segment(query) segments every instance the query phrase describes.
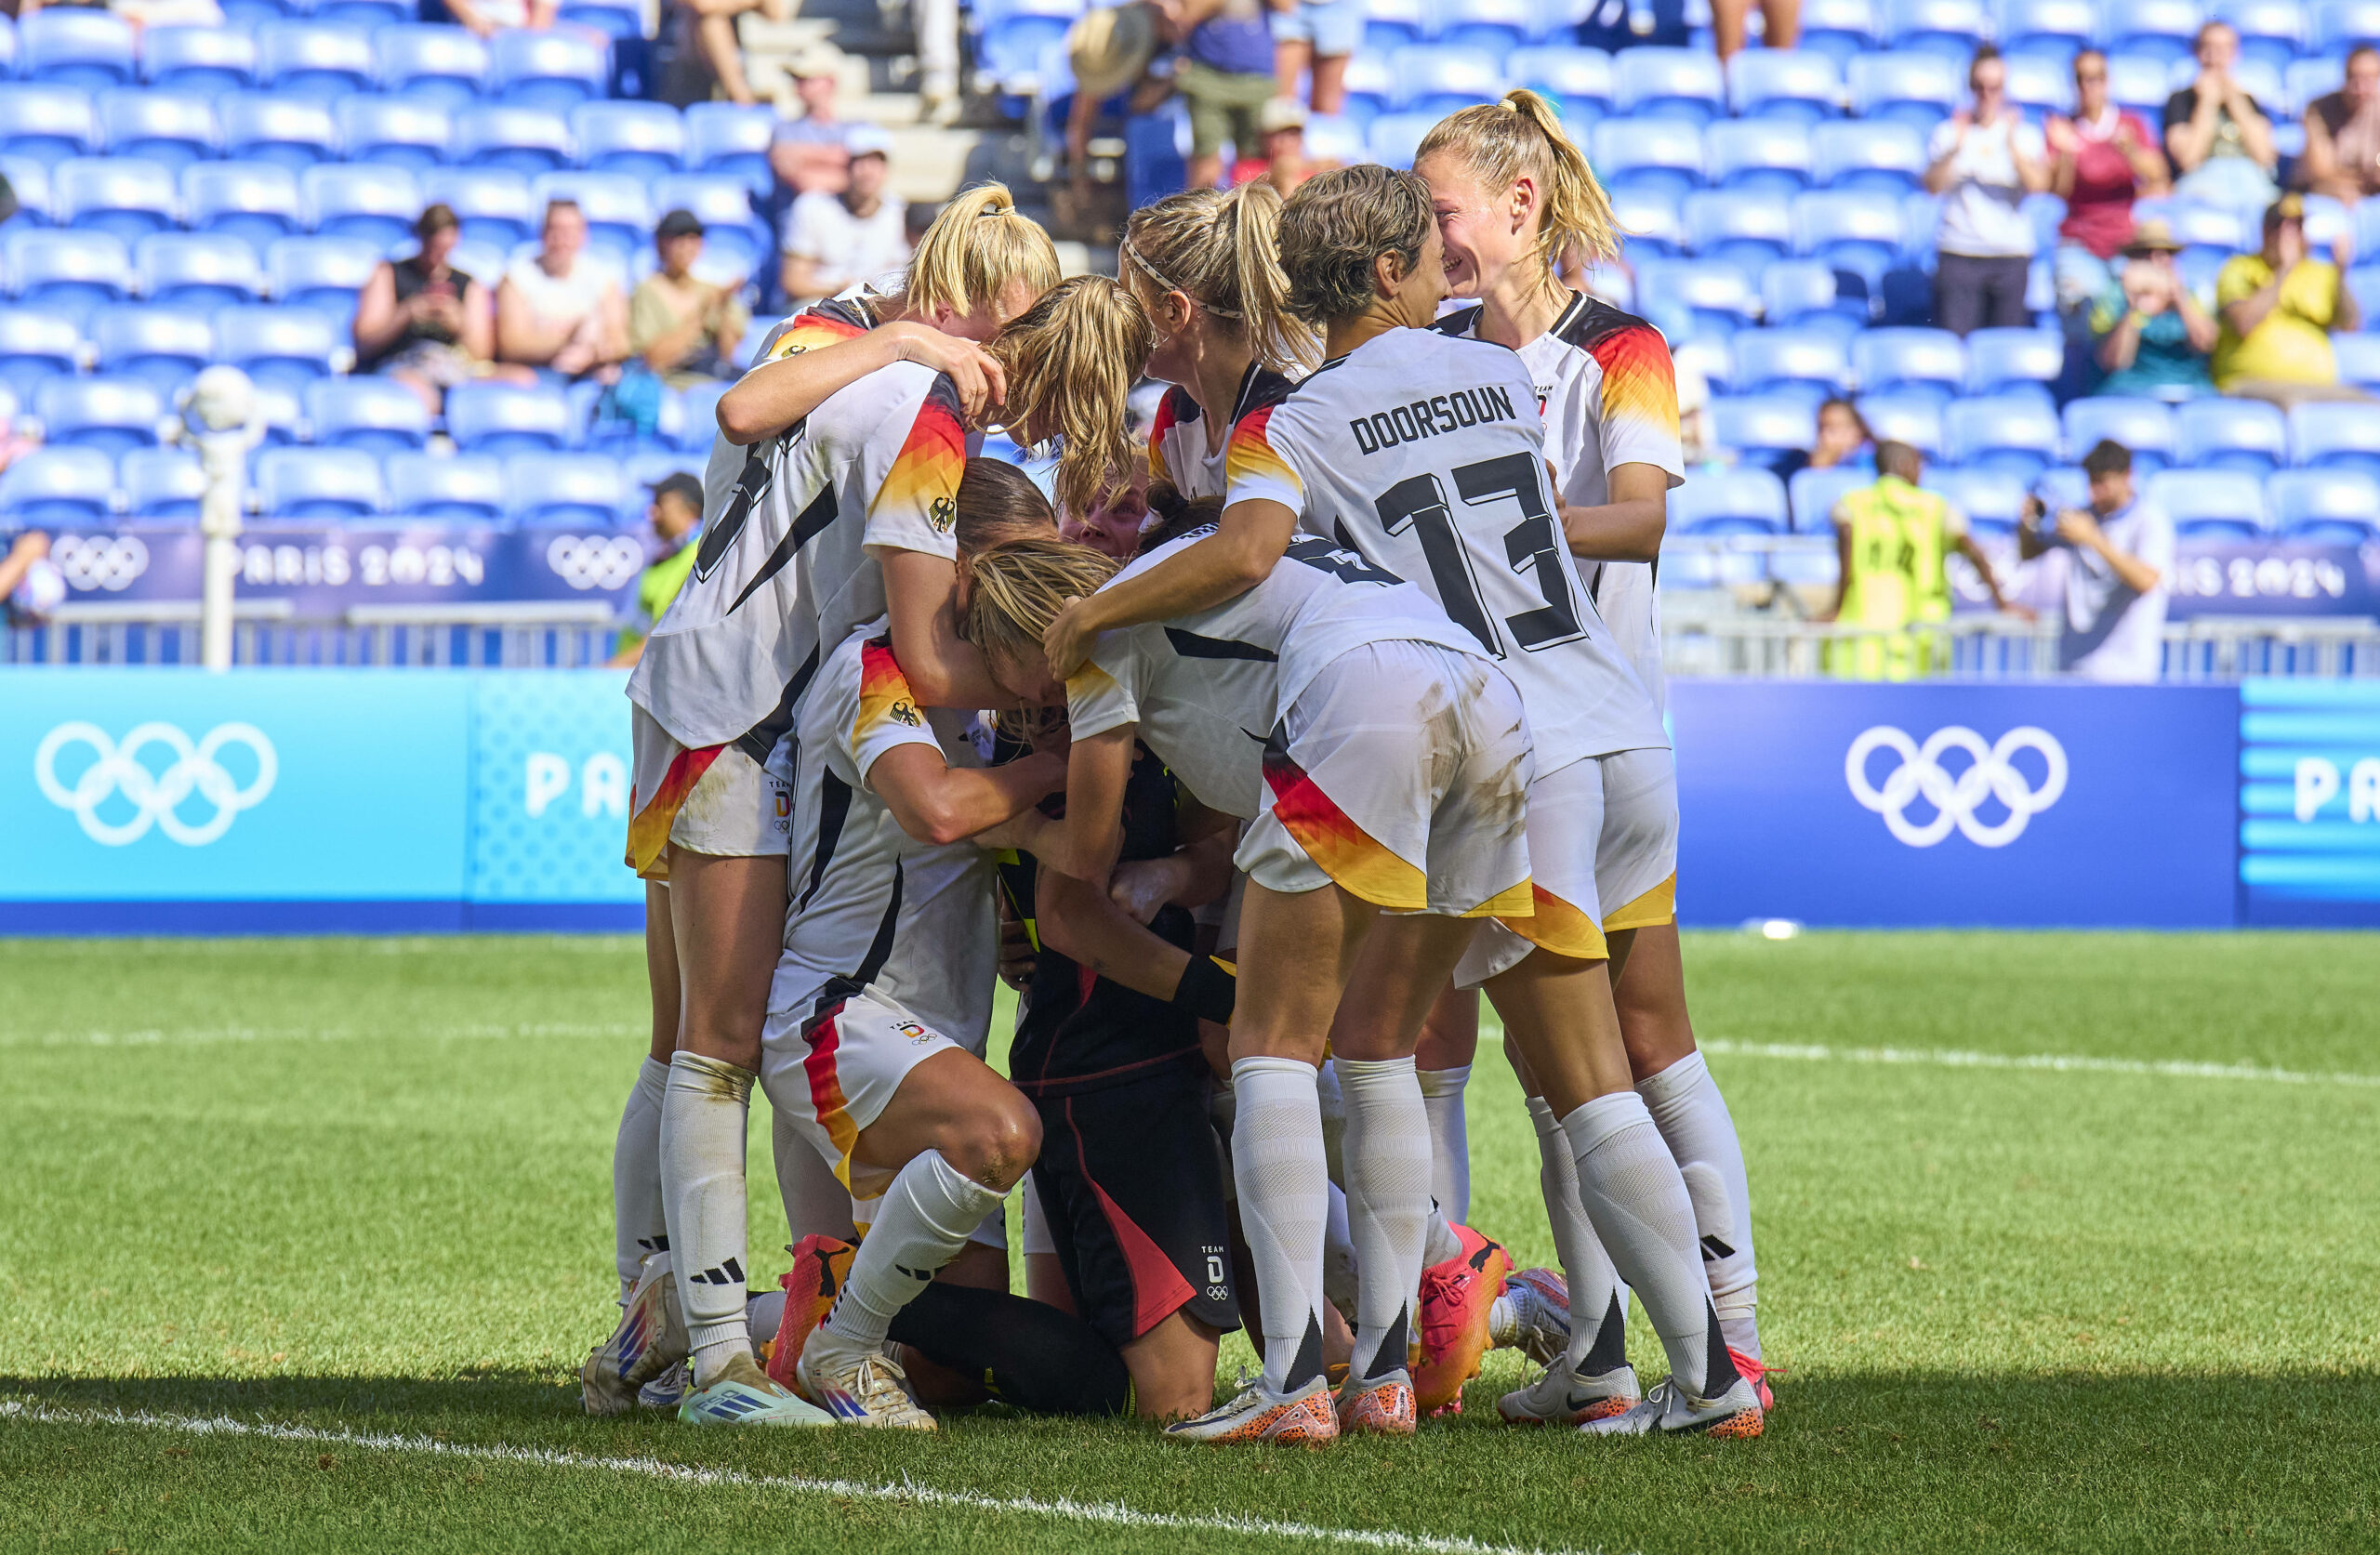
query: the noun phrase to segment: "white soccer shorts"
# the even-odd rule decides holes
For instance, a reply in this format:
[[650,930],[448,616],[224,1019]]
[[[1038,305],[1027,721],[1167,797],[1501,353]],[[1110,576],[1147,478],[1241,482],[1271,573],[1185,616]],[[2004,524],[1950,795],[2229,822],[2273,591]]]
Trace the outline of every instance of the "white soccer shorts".
[[854,1162],[852,1153],[859,1134],[879,1118],[911,1069],[941,1051],[960,1047],[870,986],[811,1019],[809,1003],[770,1013],[764,1027],[760,1081],[772,1106],[780,1110],[859,1201],[879,1197],[894,1174]]
[[676,742],[643,708],[632,706],[632,785],[627,863],[643,878],[667,882],[668,843],[701,854],[729,857],[783,857],[787,851],[792,808],[790,736],[780,738],[764,765],[734,744],[691,749]]

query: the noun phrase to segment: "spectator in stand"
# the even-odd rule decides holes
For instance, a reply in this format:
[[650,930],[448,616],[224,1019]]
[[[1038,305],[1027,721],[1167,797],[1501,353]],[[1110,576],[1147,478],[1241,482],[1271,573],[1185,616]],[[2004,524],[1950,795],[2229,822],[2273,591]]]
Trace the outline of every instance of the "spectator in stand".
[[2358,302],[2343,279],[2352,258],[2352,242],[2344,229],[2334,240],[2329,263],[2311,257],[2305,233],[2302,199],[2294,194],[2281,196],[2265,213],[2261,251],[2234,257],[2218,272],[2215,294],[2221,326],[2212,362],[2215,385],[2224,394],[2268,400],[2286,409],[2301,402],[2369,400],[2361,389],[2340,384],[2330,333],[2357,331],[2362,323]]
[[911,12],[917,44],[920,122],[945,125],[955,122],[960,103],[959,61],[959,7],[958,0],[912,0]]
[[792,0],[674,0],[674,6],[664,8],[677,34],[677,67],[681,78],[672,81],[668,98],[681,105],[709,99],[713,85],[731,102],[747,105],[760,101],[745,70],[736,18],[756,9],[773,21],[785,21],[791,15]]
[[559,0],[444,0],[453,20],[484,38],[502,29],[543,29],[552,26],[559,11]]
[[846,139],[855,126],[837,117],[840,56],[821,46],[799,50],[785,64],[803,110],[800,116],[781,122],[774,130],[768,157],[776,180],[795,196],[814,192],[840,193],[846,185],[850,157]]
[[2085,455],[2082,465],[2089,480],[2090,509],[2062,509],[2049,526],[2041,501],[2031,497],[2019,534],[2019,555],[2026,560],[2058,551],[2063,610],[2059,652],[2060,669],[2085,679],[2119,683],[2153,683],[2162,671],[2162,637],[2175,560],[2175,535],[2170,519],[2154,502],[2135,495],[2130,451],[2104,439]]
[[[1349,59],[1362,41],[1366,20],[1366,0],[1267,0],[1273,14],[1271,20],[1277,96],[1295,100],[1302,76],[1310,76],[1310,103],[1314,112],[1333,115],[1342,112],[1345,100],[1344,78]],[[1244,147],[1240,153],[1244,159],[1250,152]]]
[[1193,189],[1216,187],[1223,171],[1220,148],[1228,139],[1244,154],[1263,142],[1259,116],[1263,104],[1275,96],[1275,57],[1265,6],[1259,0],[1155,0],[1165,36],[1178,45],[1173,83],[1188,103],[1193,144],[1187,169],[1187,184]]
[[2029,267],[2035,249],[2034,229],[2020,205],[2025,196],[2049,187],[2043,135],[2023,120],[2005,99],[2006,64],[1995,47],[1986,44],[1973,58],[1969,80],[1975,102],[1937,126],[1929,148],[1930,164],[1923,178],[1926,191],[1942,196],[1937,238],[1936,324],[1963,336],[1980,327],[2024,327],[2031,322],[2025,302]]
[[1294,98],[1276,98],[1265,104],[1259,116],[1262,136],[1263,177],[1285,198],[1314,175],[1341,165],[1333,159],[1315,160],[1307,154],[1305,139],[1306,109]]
[[1876,482],[1844,494],[1830,515],[1836,531],[1839,586],[1835,607],[1819,618],[1855,628],[1861,634],[1827,643],[1827,672],[1847,679],[1901,680],[1946,670],[1947,655],[1937,634],[1921,629],[1948,623],[1952,609],[1947,561],[1951,553],[1964,557],[1988,590],[1996,610],[2022,615],[2004,597],[1990,563],[1970,534],[1965,516],[1939,494],[1921,488],[1924,456],[1910,444],[1886,440],[1875,446]]
[[2137,396],[2179,401],[2213,391],[2209,359],[2218,338],[2219,325],[2198,305],[2176,268],[2175,256],[2182,247],[2162,220],[2145,221],[2124,248],[2122,269],[2092,309],[2091,326],[2098,363],[2106,375],[2093,392],[2099,395]]
[[2195,48],[2200,72],[2191,85],[2170,96],[2163,112],[2164,147],[2177,175],[2176,194],[2228,206],[2252,208],[2273,199],[2278,158],[2268,116],[2232,73],[2240,47],[2237,32],[2222,21],[2209,21],[2198,31]]
[[1795,450],[1778,464],[1776,472],[1784,480],[1805,468],[1874,468],[1871,433],[1854,403],[1848,399],[1834,397],[1822,401],[1817,411],[1815,445],[1806,453]]
[[530,382],[531,374],[502,372],[494,365],[495,315],[488,289],[475,278],[452,267],[449,260],[459,238],[459,221],[449,206],[435,203],[424,209],[414,227],[419,248],[414,256],[378,264],[361,292],[352,328],[357,371],[385,373],[418,394],[433,416],[442,412],[443,392],[456,385],[492,376]]
[[635,592],[636,614],[620,633],[609,665],[616,667],[633,666],[641,658],[644,643],[682,586],[695,559],[693,534],[702,517],[703,494],[700,480],[681,471],[651,485],[648,521],[656,544],[654,557],[638,578]]
[[2380,192],[2380,49],[2361,44],[2347,55],[2342,89],[2314,99],[2307,107],[2304,117],[2305,150],[2296,165],[2300,181],[2308,191],[2327,195],[2352,205],[2365,196]]
[[2111,281],[2114,261],[2132,231],[2135,198],[2165,194],[2170,182],[2165,159],[2147,124],[2138,115],[2109,101],[2108,58],[2094,47],[2077,53],[2072,65],[2077,108],[2074,115],[2052,117],[2045,138],[2053,158],[2050,187],[2068,204],[2055,261],[2059,309],[2069,311],[2098,297]]
[[1162,21],[1150,0],[1131,0],[1128,4],[1092,8],[1071,26],[1066,40],[1069,65],[1076,86],[1069,108],[1065,144],[1069,175],[1080,183],[1089,179],[1088,146],[1103,103],[1122,93],[1132,93],[1127,113],[1142,113],[1156,108],[1171,90],[1169,83],[1150,76],[1149,66],[1157,50]]
[[583,212],[574,201],[554,200],[546,208],[539,253],[514,259],[498,288],[496,310],[496,359],[566,379],[595,376],[609,380],[628,354],[626,299],[615,270],[584,254],[588,227]]
[[31,626],[46,619],[65,596],[64,579],[54,562],[49,561],[50,537],[42,531],[30,531],[15,536],[5,552],[0,552],[0,625]]
[[705,227],[692,213],[681,209],[669,211],[657,226],[655,244],[661,267],[636,286],[629,300],[628,342],[631,352],[670,386],[681,388],[706,378],[733,378],[740,375],[734,355],[750,322],[749,314],[732,288],[707,282],[692,274],[703,248]]
[[[1728,59],[1746,46],[1752,0],[1712,0],[1711,7],[1715,50],[1722,62]],[[1765,27],[1764,47],[1787,48],[1797,46],[1800,21],[1800,0],[1760,0]]]
[[872,282],[906,263],[910,249],[904,202],[887,193],[889,137],[871,126],[854,126],[850,137],[851,158],[847,186],[839,195],[814,191],[797,198],[787,217],[781,282],[789,303],[795,307],[839,293],[853,283]]

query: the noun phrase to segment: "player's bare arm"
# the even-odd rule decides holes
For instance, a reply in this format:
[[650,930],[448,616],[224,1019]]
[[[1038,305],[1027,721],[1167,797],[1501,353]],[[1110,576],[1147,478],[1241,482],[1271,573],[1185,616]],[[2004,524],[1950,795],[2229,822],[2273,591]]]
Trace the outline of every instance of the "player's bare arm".
[[1656,465],[1628,462],[1612,468],[1607,474],[1609,502],[1593,507],[1564,507],[1561,521],[1568,548],[1574,556],[1591,560],[1656,561],[1666,528],[1666,501],[1671,477]]
[[934,747],[916,743],[891,749],[869,769],[867,778],[906,834],[920,841],[940,845],[960,841],[1011,819],[1062,784],[1066,773],[1055,757],[1036,753],[992,769],[951,768]]
[[1144,573],[1122,580],[1064,608],[1044,635],[1044,648],[1053,672],[1063,678],[1078,668],[1100,632],[1167,619],[1220,605],[1263,582],[1285,553],[1296,531],[1297,514],[1284,504],[1256,498],[1232,505],[1223,511],[1216,533]]
[[1130,774],[1138,725],[1126,725],[1073,742],[1065,763],[1066,814],[1059,821],[1027,810],[1018,818],[1025,831],[1021,843],[1048,870],[1054,870],[1104,889],[1122,847],[1121,811]]

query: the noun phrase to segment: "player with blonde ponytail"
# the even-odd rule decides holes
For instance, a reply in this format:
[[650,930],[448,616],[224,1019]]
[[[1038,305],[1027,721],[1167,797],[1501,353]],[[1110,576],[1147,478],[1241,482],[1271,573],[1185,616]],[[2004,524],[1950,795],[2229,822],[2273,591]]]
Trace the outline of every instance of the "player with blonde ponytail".
[[[1444,246],[1449,292],[1477,303],[1440,321],[1441,330],[1514,348],[1533,377],[1545,413],[1546,454],[1556,472],[1566,540],[1590,597],[1658,705],[1663,700],[1654,568],[1666,522],[1666,492],[1684,479],[1671,354],[1659,333],[1644,321],[1567,287],[1557,276],[1562,257],[1574,246],[1592,260],[1617,257],[1617,232],[1608,198],[1543,98],[1517,89],[1498,104],[1465,109],[1443,120],[1421,142],[1414,167],[1429,186]],[[1769,1399],[1759,1352],[1747,1177],[1731,1117],[1692,1040],[1674,915],[1675,798],[1668,750],[1629,751],[1637,817],[1613,797],[1606,807],[1605,852],[1663,856],[1600,903],[1614,971],[1614,1001],[1633,1081],[1688,1182],[1713,1306],[1738,1370]],[[1576,1202],[1574,1164],[1558,1121],[1533,1085],[1531,1101],[1543,1157],[1542,1185],[1567,1280],[1568,1351],[1531,1386],[1505,1396],[1500,1406],[1508,1420],[1574,1420],[1612,1410],[1635,1391],[1620,1327],[1627,1295]],[[1442,1185],[1467,1180],[1460,1089],[1477,1040],[1477,995],[1451,990],[1434,1011],[1421,1052],[1442,1198],[1464,1196]],[[1562,1305],[1565,1284],[1540,1271],[1520,1274],[1495,1322],[1509,1326],[1520,1307]],[[1614,833],[1633,824],[1635,847]]]

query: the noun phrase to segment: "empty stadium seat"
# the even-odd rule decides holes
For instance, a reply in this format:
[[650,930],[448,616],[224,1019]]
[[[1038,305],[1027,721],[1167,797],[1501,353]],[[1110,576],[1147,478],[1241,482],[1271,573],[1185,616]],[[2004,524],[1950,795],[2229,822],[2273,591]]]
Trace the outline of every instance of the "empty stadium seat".
[[1928,132],[1965,99],[1964,72],[1961,63],[1939,55],[1916,51],[1863,55],[1851,60],[1846,69],[1846,85],[1854,112],[1862,118],[1903,123]]
[[665,430],[668,430],[675,444],[689,453],[707,453],[718,437],[717,403],[730,386],[721,382],[694,385],[676,396],[665,415]]
[[[2005,90],[2007,100],[2020,111],[2027,121],[2039,127],[2049,114],[2071,112],[2074,94],[2069,64],[2063,59],[2043,55],[2018,54],[2006,58]],[[2067,5],[2069,0],[2039,0],[2043,4]]]
[[194,231],[218,232],[243,239],[260,253],[271,241],[298,231],[302,225],[302,205],[295,174],[287,167],[272,163],[242,162],[204,163],[192,163],[182,174],[183,208],[188,224]]
[[722,102],[704,102],[690,106],[683,114],[686,135],[686,165],[691,172],[734,175],[757,192],[766,192],[773,182],[767,154],[777,122],[773,109],[766,105],[739,105]]
[[79,87],[46,84],[0,82],[0,153],[52,165],[67,157],[87,154],[97,150],[101,140],[91,94]]
[[1872,51],[1879,46],[1879,23],[1873,0],[1805,0],[1800,9],[1800,47],[1825,54],[1842,67],[1857,55]]
[[1084,8],[1075,0],[1006,0],[994,14],[977,13],[982,31],[977,34],[975,51],[979,69],[998,81],[1004,92],[1029,96],[1038,79],[1039,61],[1054,44],[1062,46],[1070,25]]
[[2318,52],[2344,54],[2348,48],[2368,45],[2380,45],[2380,0],[2316,0],[2312,7],[2311,44]]
[[2253,474],[2241,470],[2167,469],[2149,477],[2142,489],[2145,498],[2163,508],[2178,536],[2206,539],[2254,539],[2268,528],[2262,482]]
[[1672,257],[1685,252],[1686,239],[1681,199],[1663,190],[1630,185],[1611,193],[1615,217],[1623,235],[1623,253],[1633,260],[1645,257]]
[[562,0],[557,19],[564,25],[586,28],[615,39],[641,38],[646,25],[644,8],[635,0]]
[[414,24],[386,28],[375,36],[379,83],[387,91],[403,93],[406,99],[453,109],[467,105],[479,96],[490,73],[489,46],[473,33],[459,26]]
[[1871,294],[1902,251],[1904,237],[1902,208],[1897,197],[1873,191],[1840,189],[1807,192],[1795,201],[1792,209],[1793,249],[1799,254],[1863,277]]
[[12,219],[16,224],[28,226],[46,224],[50,214],[49,185],[49,166],[42,162],[26,157],[0,152],[0,177],[6,178],[18,203],[18,212]]
[[54,219],[61,225],[111,233],[128,242],[175,225],[178,202],[172,170],[161,164],[130,157],[80,157],[62,160],[51,171],[51,197]]
[[2332,343],[2341,382],[2369,389],[2380,386],[2380,334],[2360,333],[2334,335]]
[[2056,330],[1989,328],[1975,330],[1964,339],[1968,360],[1967,391],[1987,394],[2028,389],[2044,393],[2061,376],[2065,362],[2065,340]]
[[1841,393],[1849,376],[1849,362],[1844,341],[1839,334],[1824,330],[1773,328],[1740,331],[1731,342],[1734,361],[1733,385],[1741,393],[1795,392],[1817,398]]
[[82,332],[71,318],[18,308],[0,309],[0,379],[20,404],[29,402],[36,385],[49,378],[76,372],[84,350]]
[[1501,58],[1543,35],[1545,16],[1534,0],[1442,0],[1435,7],[1437,26],[1435,42],[1442,46],[1482,49]]
[[2110,53],[2152,58],[2169,65],[2192,57],[2197,28],[2204,19],[2196,0],[2103,0],[2100,17],[2103,41]]
[[1808,127],[1799,121],[1763,118],[1719,121],[1707,127],[1704,138],[1710,178],[1721,189],[1789,196],[1808,187],[1812,178],[1813,155]]
[[114,464],[108,452],[93,447],[45,447],[22,455],[0,473],[0,514],[18,525],[69,527],[104,522],[111,517],[115,483]]
[[495,33],[489,44],[490,83],[504,103],[562,111],[605,94],[609,76],[609,50],[607,43],[575,30],[503,29]]
[[2068,451],[2078,464],[2100,440],[2112,441],[2134,454],[2135,475],[2152,473],[2171,461],[2175,447],[2171,410],[2165,403],[2152,399],[2115,396],[2077,399],[2066,405],[2063,417]]
[[2260,475],[2288,463],[2287,422],[2279,408],[2266,402],[2210,397],[2181,404],[2175,412],[2175,449],[2177,463],[2191,468],[2236,469]]
[[1505,71],[1514,85],[1530,87],[1548,97],[1565,116],[1591,123],[1611,111],[1615,89],[1613,59],[1602,49],[1559,46],[1517,50],[1506,58]]
[[679,172],[684,165],[686,146],[685,123],[679,112],[666,104],[619,101],[586,102],[569,112],[569,122],[576,143],[578,163],[589,170],[630,175],[646,179]]
[[1983,534],[2013,532],[2022,518],[2031,483],[2025,476],[2004,469],[1948,468],[1926,470],[1922,484],[1937,492],[1968,521],[1971,531]]
[[2056,411],[2038,398],[2028,395],[2000,395],[1951,401],[1944,412],[1944,455],[1951,463],[2034,474],[2056,462],[2060,428]]
[[1349,59],[1342,81],[1345,97],[1343,113],[1367,128],[1371,121],[1391,110],[1396,96],[1396,76],[1392,63],[1395,53],[1359,53]]
[[1389,166],[1402,168],[1409,167],[1421,141],[1439,121],[1440,115],[1430,112],[1391,112],[1374,119],[1367,129],[1367,146],[1371,159]]
[[1790,504],[1795,532],[1808,534],[1831,533],[1833,508],[1844,494],[1875,480],[1872,468],[1856,466],[1842,466],[1825,468],[1805,468],[1795,471],[1788,483]]
[[348,27],[370,31],[410,21],[419,14],[419,5],[409,0],[316,0],[308,15],[319,24]]
[[1704,259],[1646,260],[1638,269],[1636,301],[1640,310],[1650,314],[1665,309],[1685,310],[1696,332],[1724,337],[1749,323],[1758,310],[1758,297],[1744,271],[1732,264]]
[[569,165],[572,147],[567,125],[559,112],[543,107],[518,105],[475,105],[457,110],[454,121],[456,160],[468,165],[504,168],[528,173],[557,170]]
[[1704,182],[1705,161],[1701,132],[1694,124],[1674,120],[1632,120],[1606,119],[1596,124],[1592,133],[1593,163],[1599,178],[1614,191],[1626,188],[1655,188],[1677,197]]
[[341,333],[324,314],[310,309],[269,306],[228,308],[215,319],[221,359],[243,368],[253,380],[299,392],[309,382],[341,368],[353,353]]
[[574,455],[520,455],[506,461],[508,512],[514,522],[530,525],[614,526],[631,498],[633,491],[618,463],[608,457],[582,453]]
[[1892,120],[1823,123],[1814,126],[1811,137],[1814,179],[1830,190],[1904,194],[1917,189],[1928,162],[1924,133],[1913,125]]
[[178,170],[192,160],[218,154],[222,143],[214,110],[205,99],[135,87],[111,89],[97,95],[95,109],[110,156],[144,159]]
[[257,29],[258,81],[279,94],[325,99],[371,88],[377,70],[371,36],[358,29],[285,20],[268,23]]
[[253,86],[257,77],[257,49],[253,33],[237,27],[169,25],[146,28],[140,45],[142,76],[156,90],[205,98]]
[[154,306],[106,309],[92,316],[89,334],[97,351],[97,369],[102,373],[136,376],[151,383],[168,399],[213,359],[216,336],[205,314]]
[[112,457],[132,447],[153,446],[159,441],[159,425],[166,414],[166,402],[156,388],[143,378],[126,376],[53,377],[36,387],[33,407],[43,427],[46,442],[59,446],[97,449]]
[[2265,493],[2277,531],[2284,537],[2360,544],[2380,534],[2380,482],[2364,470],[2347,468],[2285,470],[2268,480]]
[[299,181],[314,231],[325,236],[350,238],[390,249],[407,241],[425,203],[414,174],[401,167],[367,165],[330,165],[306,169]]
[[118,481],[127,519],[150,521],[193,521],[199,518],[206,480],[198,455],[184,448],[134,448],[124,455],[118,464]]
[[543,176],[531,181],[532,204],[541,212],[550,200],[575,200],[588,222],[589,249],[607,251],[625,265],[628,257],[650,243],[658,213],[652,206],[644,182],[627,174],[572,171]]
[[2099,28],[2098,6],[2092,0],[2003,0],[1996,32],[1999,46],[2011,58],[2047,59],[2061,71],[2067,69],[2077,50],[2094,42]]
[[2241,59],[2279,67],[2295,57],[2308,42],[2308,20],[2299,0],[2222,0],[2212,8],[2214,15],[2229,23],[2240,35]]
[[448,204],[460,220],[465,241],[494,244],[504,249],[526,240],[536,228],[541,214],[532,201],[528,180],[518,172],[496,168],[436,169],[420,176],[425,201]]
[[1966,376],[1965,350],[1959,337],[1945,330],[1903,327],[1872,330],[1858,336],[1853,343],[1852,360],[1855,374],[1865,392],[1922,393],[1940,402],[1963,389]]
[[1771,469],[1789,454],[1807,451],[1816,440],[1815,404],[1805,396],[1781,393],[1715,396],[1708,403],[1712,437],[1719,446],[1735,450],[1743,463]]
[[683,175],[658,180],[650,186],[654,209],[664,214],[674,209],[686,209],[706,223],[705,257],[749,270],[774,252],[774,239],[760,223],[751,206],[748,187],[732,174]]
[[1767,266],[1759,280],[1765,318],[1769,326],[1824,329],[1844,336],[1865,322],[1865,307],[1858,302],[1844,303],[1839,297],[1835,273],[1831,266],[1816,260],[1786,260]]
[[448,110],[439,103],[412,99],[357,95],[335,100],[333,112],[348,158],[352,162],[388,165],[420,170],[445,161],[454,130]]
[[300,169],[337,157],[339,134],[329,105],[320,99],[272,93],[232,93],[219,99],[217,105],[226,156]]
[[1688,245],[1699,257],[1734,265],[1745,274],[1748,293],[1765,265],[1785,256],[1792,239],[1792,208],[1783,193],[1748,190],[1710,190],[1688,194],[1681,205]]
[[1981,0],[1884,0],[1883,33],[1894,50],[1932,53],[1955,62],[1962,70],[1992,28]]
[[1368,49],[1385,50],[1422,42],[1434,29],[1421,0],[1369,0],[1365,10],[1365,45]]
[[1627,49],[1624,67],[1615,71],[1615,106],[1620,113],[1633,116],[1681,118],[1702,125],[1725,112],[1726,94],[1726,82],[1715,56],[1701,49],[1654,46]]
[[1475,49],[1451,49],[1432,44],[1401,50],[1392,59],[1392,108],[1399,112],[1426,114],[1435,119],[1464,107],[1495,100],[1504,87],[1505,75],[1500,58]]
[[316,444],[360,451],[377,455],[421,450],[430,436],[430,417],[420,398],[405,386],[385,376],[324,377],[306,386],[303,398]]
[[[503,516],[506,494],[503,460],[479,455],[443,456],[414,453],[390,455],[383,464],[389,508],[410,519],[454,523],[478,523],[497,521]],[[468,394],[469,389],[457,389],[454,394]]]
[[493,384],[469,384],[456,388],[446,396],[445,415],[449,430],[458,446],[466,452],[509,455],[516,453],[559,451],[573,443],[575,432],[564,397],[558,392]]
[[139,240],[133,251],[133,262],[142,295],[151,304],[203,312],[254,300],[263,294],[265,278],[255,249],[244,239],[227,234],[162,232]]
[[2288,415],[2293,464],[2305,468],[2359,469],[2380,476],[2380,415],[2369,403],[2310,403],[2295,406]]
[[94,309],[123,300],[131,291],[133,278],[130,257],[124,241],[111,233],[25,228],[13,225],[0,231],[0,273],[4,273],[8,294],[22,306],[79,320]]
[[1774,119],[1792,118],[1806,123],[1840,115],[1844,89],[1838,61],[1826,53],[1802,49],[1747,48],[1738,53],[1727,66],[1729,101],[1736,114]]
[[2162,106],[2170,95],[2173,63],[2160,55],[2116,53],[2108,57],[2109,99],[2119,107],[2138,112],[2152,125],[2161,122]]
[[1669,494],[1670,522],[1680,534],[1784,534],[1792,527],[1785,485],[1776,474],[1765,468],[1739,468],[1720,472],[1693,474]]
[[1923,392],[1895,391],[1862,394],[1857,402],[1857,408],[1877,441],[1892,441],[1907,443],[1931,457],[1940,455],[1944,441],[1943,413],[1939,400]]
[[254,483],[258,512],[265,519],[285,521],[340,521],[376,516],[385,507],[385,490],[377,462],[341,450],[289,447],[261,450],[255,460]]
[[135,32],[129,21],[107,10],[82,7],[50,7],[21,19],[17,29],[18,71],[32,81],[93,89],[130,83],[136,75]]
[[273,297],[284,305],[309,308],[330,316],[344,329],[351,323],[358,297],[385,252],[381,245],[350,239],[316,237],[282,239],[269,246],[264,261]]

